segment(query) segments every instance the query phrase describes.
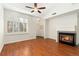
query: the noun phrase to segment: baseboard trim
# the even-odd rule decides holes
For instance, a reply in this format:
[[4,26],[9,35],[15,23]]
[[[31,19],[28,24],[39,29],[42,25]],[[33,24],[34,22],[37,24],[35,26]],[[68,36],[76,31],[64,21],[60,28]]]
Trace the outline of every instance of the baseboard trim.
[[44,38],[47,39],[51,39],[55,41],[56,41],[56,39],[48,38]]
[[4,46],[4,43],[0,48],[0,54]]
[[6,44],[10,44],[20,42],[28,40],[32,40],[37,38],[28,38],[30,39],[25,39],[14,41],[4,43],[6,46]]

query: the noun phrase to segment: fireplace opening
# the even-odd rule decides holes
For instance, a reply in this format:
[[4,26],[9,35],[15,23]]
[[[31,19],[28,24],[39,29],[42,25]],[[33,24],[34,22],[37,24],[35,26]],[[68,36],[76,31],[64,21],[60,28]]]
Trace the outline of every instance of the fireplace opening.
[[75,46],[76,34],[77,33],[73,32],[69,31],[70,32],[66,31],[62,31],[60,32],[61,31],[58,32],[59,38],[58,36],[59,42],[70,45]]

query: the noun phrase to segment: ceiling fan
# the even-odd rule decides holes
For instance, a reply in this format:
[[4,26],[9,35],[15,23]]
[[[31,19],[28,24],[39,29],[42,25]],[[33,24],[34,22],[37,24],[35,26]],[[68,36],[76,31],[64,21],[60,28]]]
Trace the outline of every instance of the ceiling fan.
[[42,12],[39,10],[43,9],[46,9],[46,7],[38,7],[37,2],[36,4],[35,2],[33,7],[27,6],[24,7],[32,9],[31,13],[35,12],[36,10],[39,14],[40,13]]

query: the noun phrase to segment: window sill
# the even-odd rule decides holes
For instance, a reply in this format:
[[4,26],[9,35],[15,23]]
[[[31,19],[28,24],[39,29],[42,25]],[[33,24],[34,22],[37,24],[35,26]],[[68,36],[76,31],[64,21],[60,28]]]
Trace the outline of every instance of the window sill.
[[28,32],[18,32],[14,33],[7,33],[4,35],[19,35],[28,34]]

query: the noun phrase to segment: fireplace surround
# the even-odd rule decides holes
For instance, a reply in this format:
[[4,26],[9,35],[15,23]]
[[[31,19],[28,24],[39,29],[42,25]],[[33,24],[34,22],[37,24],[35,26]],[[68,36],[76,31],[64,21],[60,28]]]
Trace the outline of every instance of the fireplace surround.
[[76,44],[76,32],[72,31],[58,31],[58,35],[59,43],[62,43],[67,44],[73,46],[77,45]]

